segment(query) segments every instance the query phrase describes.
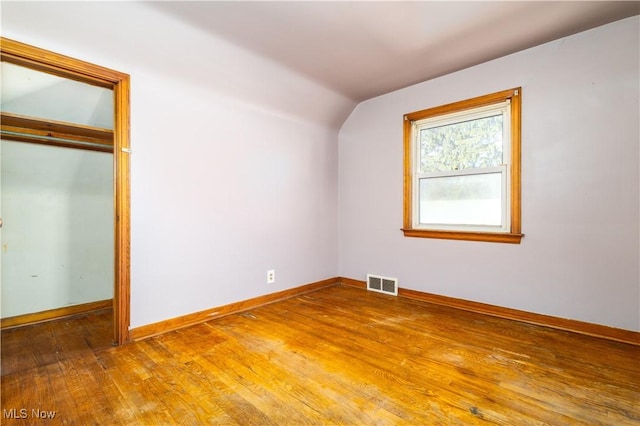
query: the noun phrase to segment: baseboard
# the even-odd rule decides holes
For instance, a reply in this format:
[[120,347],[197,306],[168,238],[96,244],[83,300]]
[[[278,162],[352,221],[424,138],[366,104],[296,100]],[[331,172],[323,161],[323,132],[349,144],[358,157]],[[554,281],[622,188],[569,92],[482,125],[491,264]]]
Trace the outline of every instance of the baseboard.
[[367,288],[366,281],[357,280],[349,278],[343,277],[339,277],[338,279],[340,283],[340,284],[348,286],[360,288],[365,289]]
[[97,301],[43,311],[39,312],[20,315],[1,319],[0,324],[0,329],[5,330],[17,327],[26,326],[48,321],[56,320],[72,316],[113,308],[113,299],[106,299],[108,300]]
[[[572,332],[629,344],[640,346],[640,332],[610,327],[602,325],[529,312],[477,302],[407,289],[399,288],[398,296],[404,297],[463,310],[526,323]],[[339,277],[338,279],[343,285],[366,289],[366,282],[349,278]]]
[[130,341],[137,341],[178,329],[198,324],[217,318],[249,310],[261,306],[294,297],[324,288],[336,285],[340,282],[337,277],[328,279],[273,293],[242,301],[221,306],[150,324],[130,329]]

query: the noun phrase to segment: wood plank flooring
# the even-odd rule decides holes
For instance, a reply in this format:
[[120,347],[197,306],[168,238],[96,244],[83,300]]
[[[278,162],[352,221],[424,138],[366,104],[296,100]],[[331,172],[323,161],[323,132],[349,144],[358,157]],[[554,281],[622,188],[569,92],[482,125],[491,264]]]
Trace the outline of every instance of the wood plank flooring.
[[[336,286],[120,347],[97,344],[99,336],[88,336],[81,326],[79,336],[58,334],[51,323],[2,332],[1,424],[155,425],[184,424],[265,425],[459,425],[488,424],[511,425],[640,425],[640,347],[495,318],[403,298],[397,298],[348,287]],[[37,419],[36,415],[46,416],[55,411],[54,419]],[[100,318],[76,319],[87,324]]]

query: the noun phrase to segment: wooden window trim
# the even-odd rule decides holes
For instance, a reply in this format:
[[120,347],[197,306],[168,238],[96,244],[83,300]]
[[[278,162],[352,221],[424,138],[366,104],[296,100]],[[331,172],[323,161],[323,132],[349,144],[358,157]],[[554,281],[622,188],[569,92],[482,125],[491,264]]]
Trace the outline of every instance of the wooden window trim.
[[[403,122],[404,172],[403,232],[405,237],[411,237],[462,240],[506,243],[519,244],[524,234],[521,233],[521,105],[522,91],[519,87],[458,102],[405,114]],[[460,231],[417,229],[413,227],[413,181],[412,122],[428,118],[495,104],[511,99],[511,158],[510,191],[511,202],[510,211],[511,228],[510,232],[504,233]]]

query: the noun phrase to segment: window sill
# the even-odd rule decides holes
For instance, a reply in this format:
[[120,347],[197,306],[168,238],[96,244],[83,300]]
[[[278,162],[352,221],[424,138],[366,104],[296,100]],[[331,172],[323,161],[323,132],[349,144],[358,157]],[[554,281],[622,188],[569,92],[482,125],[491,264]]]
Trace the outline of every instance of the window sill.
[[402,229],[405,237],[431,238],[438,239],[466,240],[471,241],[477,241],[503,243],[516,244],[520,244],[521,240],[524,235],[519,233],[501,233],[479,232],[451,231],[407,229]]

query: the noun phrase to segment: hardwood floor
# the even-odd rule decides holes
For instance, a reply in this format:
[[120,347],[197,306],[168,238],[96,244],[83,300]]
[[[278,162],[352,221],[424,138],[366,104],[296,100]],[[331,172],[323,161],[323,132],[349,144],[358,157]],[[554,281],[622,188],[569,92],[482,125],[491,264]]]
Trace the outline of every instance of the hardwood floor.
[[25,373],[37,368],[68,359],[85,356],[94,357],[94,351],[112,346],[113,336],[113,322],[111,309],[105,309],[99,311],[67,318],[2,331],[1,338],[0,366],[3,376],[19,373]]
[[[2,333],[2,424],[191,424],[290,425],[319,424],[382,425],[392,424],[437,425],[499,424],[504,425],[557,425],[574,424],[639,425],[640,417],[640,347],[495,318],[412,300],[371,293],[355,288],[336,286],[119,347],[92,344],[90,336],[57,335],[52,324],[33,326],[31,330],[11,330]],[[55,411],[54,419],[40,420],[33,417]],[[25,414],[25,419],[8,419]],[[90,323],[100,318],[81,320]]]

